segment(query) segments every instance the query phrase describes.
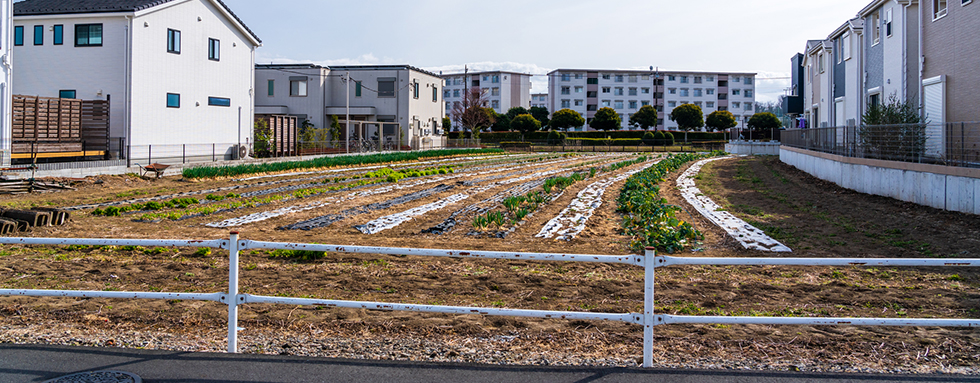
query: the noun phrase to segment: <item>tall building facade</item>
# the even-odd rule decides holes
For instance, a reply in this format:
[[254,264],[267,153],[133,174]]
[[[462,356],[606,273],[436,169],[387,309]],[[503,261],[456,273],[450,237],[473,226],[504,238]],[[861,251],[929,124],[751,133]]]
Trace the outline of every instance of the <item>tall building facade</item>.
[[497,113],[506,113],[511,107],[518,107],[531,108],[531,75],[513,72],[499,71],[491,71],[489,72],[473,72],[441,75],[443,82],[443,98],[445,102],[445,110],[447,115],[452,112],[454,104],[461,102],[468,90],[477,89],[483,93],[487,101],[487,107],[493,108]]
[[[705,115],[718,110],[729,110],[743,126],[754,113],[755,95],[755,73],[678,71],[608,70],[598,69],[559,69],[549,73],[549,93],[548,110],[552,112],[563,109],[570,109],[578,112],[589,122],[600,108],[607,107],[613,108],[621,117],[623,130],[633,129],[629,126],[629,117],[645,105],[657,107],[659,124],[657,129],[676,130],[679,126],[668,118],[673,109],[684,104],[694,104],[701,107]],[[588,130],[587,124],[579,130]]]

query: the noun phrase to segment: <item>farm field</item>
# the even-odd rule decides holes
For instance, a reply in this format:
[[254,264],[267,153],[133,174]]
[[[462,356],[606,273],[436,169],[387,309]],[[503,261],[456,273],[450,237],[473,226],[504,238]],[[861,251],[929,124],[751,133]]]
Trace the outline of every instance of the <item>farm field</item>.
[[[79,183],[77,191],[3,198],[0,207],[74,207],[70,225],[36,229],[27,236],[205,239],[224,238],[234,229],[245,239],[353,245],[629,255],[631,238],[624,234],[615,203],[626,177],[665,157],[658,153],[529,153],[430,159],[387,166],[370,165],[191,181],[174,178],[102,177]],[[676,217],[692,222],[705,236],[678,253],[687,256],[914,257],[977,257],[980,250],[980,217],[940,211],[893,200],[854,193],[815,179],[772,158],[730,158],[706,164],[696,181],[698,188],[728,210],[794,250],[786,255],[745,250],[686,204],[673,185],[688,163],[661,182],[661,196],[684,209]],[[425,304],[607,312],[642,312],[642,269],[619,265],[442,259],[354,254],[304,254],[247,250],[242,256],[242,293]],[[637,365],[643,328],[627,324],[260,305],[241,306],[242,352],[489,363]],[[966,269],[783,267],[672,267],[657,269],[657,312],[693,315],[838,316],[980,318],[980,273]],[[655,328],[655,364],[660,366],[861,371],[977,373],[980,362],[980,334],[975,329],[670,325]],[[40,298],[0,298],[0,342],[50,343],[220,351],[224,346],[226,305],[202,302]],[[227,290],[227,252],[186,249],[0,246],[0,288],[205,292]],[[538,236],[546,225],[565,211],[581,193],[603,202],[580,229],[558,239]]]

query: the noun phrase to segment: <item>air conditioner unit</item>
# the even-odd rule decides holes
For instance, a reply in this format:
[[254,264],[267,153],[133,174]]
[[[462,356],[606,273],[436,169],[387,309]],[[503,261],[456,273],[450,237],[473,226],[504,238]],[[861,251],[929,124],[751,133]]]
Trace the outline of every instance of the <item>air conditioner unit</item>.
[[249,150],[247,146],[243,145],[237,145],[236,150],[236,160],[242,160],[248,157],[249,153]]

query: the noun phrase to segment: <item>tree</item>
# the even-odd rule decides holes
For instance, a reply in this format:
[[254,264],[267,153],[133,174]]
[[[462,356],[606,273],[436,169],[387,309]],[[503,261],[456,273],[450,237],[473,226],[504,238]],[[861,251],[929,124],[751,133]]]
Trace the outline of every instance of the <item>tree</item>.
[[542,128],[546,128],[550,122],[548,115],[549,115],[548,109],[544,107],[531,107],[529,113],[542,124]]
[[551,119],[550,126],[556,129],[566,130],[570,128],[583,126],[585,123],[585,119],[576,111],[567,108],[558,111],[553,114]]
[[253,148],[252,152],[258,157],[267,157],[271,156],[271,152],[275,145],[275,142],[273,138],[272,132],[266,119],[260,119],[255,122],[253,130]]
[[589,125],[594,129],[606,131],[613,130],[621,130],[622,119],[613,108],[607,107],[603,107],[598,110]]
[[868,157],[902,161],[918,161],[925,153],[927,118],[922,117],[918,112],[917,106],[908,101],[904,102],[900,101],[897,96],[892,95],[887,102],[873,105],[869,108],[862,117],[863,125],[858,132],[861,146]]
[[328,129],[328,133],[330,137],[330,140],[336,141],[340,141],[342,137],[341,135],[342,129],[341,125],[340,125],[338,116],[334,115],[330,115],[330,126]]
[[502,132],[511,130],[511,118],[506,114],[495,113],[497,112],[493,111],[495,121],[490,127],[491,131],[498,132]]
[[509,120],[513,120],[517,116],[525,114],[529,114],[529,111],[523,107],[519,106],[517,106],[509,109],[506,114]]
[[704,126],[704,118],[702,110],[700,107],[694,104],[683,104],[673,109],[670,115],[670,120],[678,123],[679,129],[686,131],[688,131],[700,128]]
[[443,117],[442,122],[443,134],[447,134],[451,131],[452,127],[452,123],[450,118],[448,117]]
[[479,89],[472,89],[464,93],[463,100],[454,104],[452,108],[451,115],[456,126],[461,127],[464,131],[473,132],[480,129],[490,127],[494,122],[494,115],[490,114],[485,110],[488,102],[486,98],[486,94]]
[[748,128],[755,130],[762,130],[779,129],[782,125],[781,121],[774,114],[767,112],[755,113],[748,121]]
[[512,129],[520,131],[522,134],[522,141],[524,135],[531,132],[541,129],[541,123],[530,114],[522,114],[515,117],[510,123]]
[[658,125],[658,112],[652,105],[644,105],[635,113],[629,118],[629,125],[635,127],[645,130]]
[[732,113],[728,111],[714,111],[708,115],[705,126],[706,125],[710,131],[720,131],[729,129],[737,126],[738,122]]

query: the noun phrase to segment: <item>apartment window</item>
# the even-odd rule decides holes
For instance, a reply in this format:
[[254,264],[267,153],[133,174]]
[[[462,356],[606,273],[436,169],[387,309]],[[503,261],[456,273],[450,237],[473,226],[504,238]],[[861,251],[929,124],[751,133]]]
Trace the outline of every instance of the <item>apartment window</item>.
[[728,107],[723,106],[719,106],[718,110],[721,111],[727,111],[728,109]]
[[216,39],[209,38],[209,42],[208,57],[209,60],[218,61],[220,60],[220,41]]
[[738,89],[733,89],[732,91],[732,95],[735,96],[737,96],[741,94],[741,91]]
[[622,75],[616,75],[615,78],[615,82],[623,82],[624,78],[624,76]]
[[609,74],[602,74],[602,79],[606,80],[610,80],[611,79],[611,75]]
[[650,75],[641,75],[641,81],[646,81],[650,80]]
[[561,77],[561,81],[570,81],[570,74],[562,74]]
[[682,97],[688,97],[689,95],[689,89],[685,88],[681,88],[683,89],[680,89],[680,94],[678,94]]
[[595,91],[587,91],[587,93],[586,97],[589,98],[597,98],[597,92]]
[[610,93],[611,91],[611,87],[602,87],[602,93]]
[[304,77],[304,79],[290,79],[290,96],[301,97],[307,97],[307,81]]
[[102,46],[103,40],[103,24],[75,24],[75,47],[96,46]]
[[618,100],[614,102],[614,107],[617,109],[622,109],[624,105],[624,102],[620,100]]
[[646,100],[642,100],[644,101],[641,101],[641,106],[646,106],[650,105],[650,102]]
[[43,25],[35,25],[34,28],[34,45],[43,45],[43,32],[44,28]]
[[359,81],[355,81],[355,97],[361,97],[362,95],[362,83]]
[[493,75],[491,81],[493,83],[498,83],[500,82],[500,78],[499,75]]
[[[872,31],[873,44],[878,44],[880,40],[880,22],[879,24],[880,16],[879,11],[873,13],[871,17]],[[939,0],[934,0],[934,4],[939,2]],[[945,4],[945,0],[941,1]]]
[[721,94],[718,94],[718,100],[727,100],[727,94],[723,93],[719,93]]
[[629,88],[628,94],[631,96],[635,96],[639,93],[637,93],[637,88],[633,87],[635,88]]
[[711,88],[709,89],[707,89],[706,92],[707,95],[714,95],[715,93],[715,89]]
[[433,102],[437,102],[438,100],[438,87],[434,85],[433,84],[432,93],[432,100]]
[[947,14],[947,0],[933,0],[933,8],[934,20],[944,16]]
[[714,108],[715,101],[707,101],[706,103],[706,107],[709,108]]
[[693,92],[694,97],[702,97],[703,93],[702,89],[694,89]]
[[598,78],[588,78],[587,80],[587,84],[593,85],[598,84]]
[[668,94],[676,94],[677,90],[676,88],[669,88],[668,90]]
[[702,82],[702,77],[700,76],[694,76],[694,83],[697,84],[701,84]]
[[562,100],[561,103],[561,107],[564,108],[569,108],[571,104],[570,100]]
[[445,79],[445,86],[450,86],[451,84],[451,79]]
[[632,100],[630,101],[629,102],[629,108],[632,109],[637,109],[637,101],[633,100]]
[[214,97],[209,97],[208,100],[208,105],[215,106],[231,107],[231,102],[230,98]]
[[632,83],[634,83],[638,82],[638,77],[635,75],[629,75],[628,77],[628,81]]
[[181,47],[180,35],[181,31],[171,29],[167,29],[167,52],[172,53],[179,54]]
[[500,109],[499,100],[492,100],[491,103],[491,107],[494,109]]
[[602,106],[605,107],[610,107],[611,105],[611,101],[609,100],[602,100],[601,103]]
[[571,88],[568,86],[565,86],[561,87],[561,94],[564,95],[569,95],[571,92]]
[[749,89],[746,89],[744,93],[745,95],[745,97],[753,97],[753,91]]
[[584,89],[584,88],[580,86],[576,86],[575,89],[575,93],[582,93]]
[[641,88],[641,93],[644,94],[649,94],[650,92],[650,88]]
[[377,91],[378,97],[395,97],[395,78],[379,78]]
[[706,79],[707,82],[714,82],[714,76],[707,76]]
[[893,14],[892,9],[887,9],[885,13],[883,21],[885,30],[885,34],[887,38],[892,36],[892,16]]
[[415,99],[419,99],[420,95],[420,86],[418,82],[417,81],[413,81],[413,98]]
[[753,78],[751,77],[746,77],[744,83],[746,85],[752,85],[753,83]]
[[819,55],[818,56],[818,63],[819,67],[818,69],[820,73],[824,73],[825,69],[824,60],[824,56],[825,55],[821,54]]
[[620,96],[624,95],[624,89],[621,87],[617,87],[616,89],[615,87],[614,95]]
[[574,75],[577,80],[582,78],[584,76],[580,73],[577,73]]
[[584,104],[584,100],[578,99],[574,101],[574,105],[577,106],[582,106]]
[[668,81],[676,81],[676,77],[673,75],[668,75]]
[[747,111],[751,111],[753,108],[752,104],[753,103],[748,102],[744,103],[744,109]]
[[668,101],[668,107],[671,108],[675,108],[677,104],[676,101]]
[[587,111],[597,111],[597,105],[587,105],[586,108]]
[[873,94],[869,96],[869,108],[876,108],[880,103],[880,94]]
[[451,96],[451,91],[449,89],[445,89],[444,92],[444,98],[450,98]]
[[72,99],[76,98],[76,90],[60,90],[59,93],[59,98],[67,98]]
[[455,89],[454,91],[453,89],[453,97],[460,97],[460,91],[459,89]]
[[732,105],[733,109],[737,109],[740,108],[740,102],[733,102]]
[[180,106],[180,96],[179,94],[171,93],[167,93],[167,98],[166,100],[168,109],[169,108],[179,108]]
[[699,108],[702,107],[702,102],[700,101],[695,101],[694,104],[695,105],[699,107]]
[[732,81],[736,83],[739,83],[741,79],[740,77],[733,77],[733,80]]
[[274,87],[275,82],[276,81],[271,79],[267,81],[267,90],[268,96],[274,96],[274,92],[275,86]]
[[23,39],[24,31],[23,26],[15,26],[14,29],[14,45],[17,46],[22,46],[23,44]]
[[485,81],[489,81],[489,75],[483,75],[482,77],[482,81],[487,82]]
[[689,81],[689,80],[688,76],[680,76],[680,83],[688,83]]
[[[500,88],[498,87],[496,87],[491,89],[491,95],[494,96],[499,96],[500,94]],[[576,87],[576,93],[580,93],[581,92],[580,88],[582,87]]]

